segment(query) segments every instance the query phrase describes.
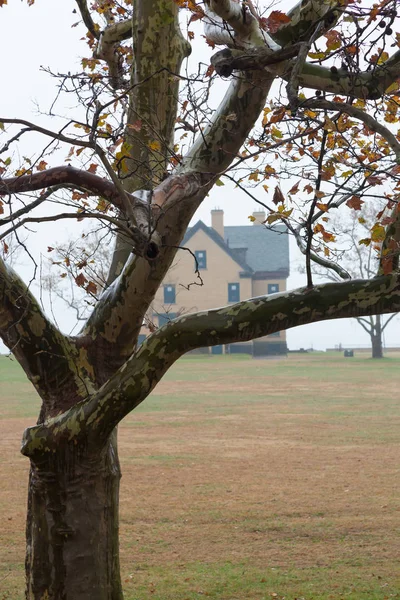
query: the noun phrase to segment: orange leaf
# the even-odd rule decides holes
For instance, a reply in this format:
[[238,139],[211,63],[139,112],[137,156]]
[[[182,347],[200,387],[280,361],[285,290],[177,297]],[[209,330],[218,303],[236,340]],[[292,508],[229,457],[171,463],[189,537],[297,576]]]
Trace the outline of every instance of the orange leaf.
[[38,171],[44,171],[47,167],[47,162],[43,160],[41,160],[37,166],[38,167],[36,167]]
[[97,170],[98,166],[97,164],[93,163],[91,163],[89,167],[88,172],[95,174]]
[[291,20],[288,16],[280,11],[276,10],[271,12],[271,13],[263,22],[266,26],[270,33],[276,33],[282,25],[288,24]]

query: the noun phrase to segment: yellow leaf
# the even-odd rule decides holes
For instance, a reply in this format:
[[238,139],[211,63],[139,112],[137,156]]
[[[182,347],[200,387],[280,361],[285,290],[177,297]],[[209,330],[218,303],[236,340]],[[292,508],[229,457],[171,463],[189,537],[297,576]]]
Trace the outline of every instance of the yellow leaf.
[[161,145],[159,141],[157,140],[152,140],[148,145],[150,149],[156,151],[160,151],[161,149]]

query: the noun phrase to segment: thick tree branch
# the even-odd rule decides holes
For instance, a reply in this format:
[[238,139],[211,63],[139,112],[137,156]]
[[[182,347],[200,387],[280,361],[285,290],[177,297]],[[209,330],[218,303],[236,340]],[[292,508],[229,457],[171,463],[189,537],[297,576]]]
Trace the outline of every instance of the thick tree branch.
[[70,443],[97,443],[101,440],[105,443],[113,429],[124,417],[144,400],[175,361],[186,352],[203,346],[249,341],[285,329],[308,323],[331,319],[397,312],[400,308],[400,276],[392,275],[369,280],[353,280],[348,282],[321,284],[312,289],[302,288],[291,292],[255,298],[226,307],[180,317],[162,327],[145,341],[138,350],[98,392],[72,409],[42,425],[30,428],[24,434],[22,453],[34,458],[57,447],[61,439],[70,439]]
[[[61,410],[67,409],[94,389],[87,368],[80,363],[79,353],[73,343],[48,321],[29,289],[16,274],[0,259],[0,337],[22,366],[43,400],[46,413],[54,415]],[[60,406],[59,401],[62,396],[70,401]]]
[[298,2],[294,7],[287,12],[290,21],[282,24],[272,36],[280,45],[287,46],[295,42],[302,41],[308,41],[313,34],[316,26],[321,25],[319,32],[319,36],[330,29],[336,24],[350,0],[309,0],[304,3],[304,0]]
[[265,48],[250,48],[246,50],[231,49],[227,48],[218,52],[211,57],[211,63],[215,68],[218,75],[225,77],[229,77],[234,70],[262,70],[268,65],[275,64],[287,60],[296,56],[300,50],[301,44],[295,44],[292,46],[275,51]]
[[[377,99],[381,97],[389,86],[400,77],[400,51],[398,51],[384,63],[371,71],[365,71],[357,73],[352,73],[342,68],[333,70],[313,64],[305,63],[301,71],[298,75],[298,84],[304,87],[364,99]],[[273,75],[280,77],[287,81],[291,78],[292,72],[296,65],[296,59],[286,61],[282,59],[286,52],[291,53],[291,46],[274,54],[279,60],[274,59],[269,48],[259,48],[252,50],[230,50],[231,54],[225,53],[220,57],[218,52],[213,60],[217,64],[223,75],[239,68],[244,71],[259,69],[266,69]]]
[[183,165],[180,170],[184,172],[223,173],[230,165],[232,161],[238,154],[247,136],[265,105],[267,95],[274,79],[265,73],[242,74],[232,81],[221,103],[215,112],[209,125],[199,136],[183,160]]
[[123,78],[123,74],[121,66],[121,57],[118,52],[118,44],[122,41],[132,36],[132,20],[128,19],[108,26],[100,35],[99,40],[94,56],[106,62],[109,69],[110,82],[113,88],[116,89],[124,84]]
[[275,51],[280,48],[267,33],[262,31],[257,18],[245,3],[239,3],[234,0],[207,0],[206,5],[206,14],[207,16],[205,32],[207,37],[216,43],[226,43],[233,46],[248,47],[263,46],[267,45]]
[[399,271],[400,241],[400,215],[399,204],[396,204],[392,212],[390,219],[391,222],[386,226],[386,230],[385,237],[382,243],[378,271],[378,275],[386,274]]
[[[191,47],[183,37],[179,25],[179,12],[177,3],[161,0],[149,0],[145,2],[134,0],[132,28],[135,59],[131,77],[131,89],[129,95],[129,108],[125,135],[127,155],[121,166],[124,187],[129,193],[139,189],[152,191],[163,179],[167,171],[174,143],[174,131],[176,123],[177,103],[179,92],[179,79],[173,75],[178,75],[184,58],[190,54]],[[130,249],[123,238],[118,236],[107,283],[110,284],[119,274],[130,255]],[[133,123],[140,123],[142,127],[132,128]]]
[[[113,183],[94,174],[69,166],[57,167],[32,174],[12,178],[0,179],[0,196],[15,193],[34,191],[56,185],[59,187],[63,185],[75,185],[93,195],[103,197],[121,211],[126,221],[126,226],[131,232],[130,238],[135,242],[135,253],[146,256],[150,261],[158,255],[160,241],[158,237],[152,235],[151,212],[149,205],[133,195],[122,190],[123,195],[122,199],[119,181],[117,186]],[[124,229],[123,219],[120,219],[120,229]],[[130,253],[132,250],[132,243],[128,242]],[[126,231],[124,231],[125,244],[127,239]],[[129,203],[129,211],[127,211],[127,203]]]
[[152,264],[132,254],[125,265],[120,264],[121,274],[104,292],[79,337],[85,343],[93,364],[98,365],[98,376],[101,382],[108,378],[132,354],[145,315],[156,293],[172,262],[192,216],[208,192],[215,178],[209,174],[187,174],[168,178],[157,187],[153,195],[153,213],[157,236],[162,240],[162,246],[156,260]]

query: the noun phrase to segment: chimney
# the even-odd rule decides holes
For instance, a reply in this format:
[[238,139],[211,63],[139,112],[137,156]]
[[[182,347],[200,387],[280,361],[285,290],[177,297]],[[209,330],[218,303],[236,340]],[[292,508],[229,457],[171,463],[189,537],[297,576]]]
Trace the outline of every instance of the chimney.
[[255,211],[252,216],[254,217],[253,225],[260,225],[266,220],[266,216],[265,211]]
[[224,221],[223,217],[225,212],[221,209],[213,209],[211,212],[211,225],[214,230],[223,238],[224,238]]

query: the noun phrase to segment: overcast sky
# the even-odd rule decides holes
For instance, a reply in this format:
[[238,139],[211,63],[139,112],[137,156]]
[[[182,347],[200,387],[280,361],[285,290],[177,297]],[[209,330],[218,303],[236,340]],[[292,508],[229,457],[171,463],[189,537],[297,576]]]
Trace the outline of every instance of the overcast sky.
[[[36,0],[34,7],[27,7],[25,0],[8,0],[9,5],[0,8],[0,35],[2,92],[0,98],[0,117],[17,117],[48,124],[50,128],[56,126],[38,112],[46,113],[55,95],[55,81],[39,69],[43,66],[61,72],[73,72],[80,67],[80,56],[87,55],[87,48],[79,39],[85,32],[83,28],[71,26],[78,21],[78,15],[73,13],[75,1]],[[288,348],[311,347],[322,349],[340,344],[350,346],[365,345],[369,344],[369,337],[355,321],[350,319],[319,323],[288,330]],[[249,224],[248,217],[257,207],[244,193],[225,186],[214,188],[195,215],[193,223],[200,219],[210,226],[210,210],[217,207],[223,209],[226,226]],[[66,226],[53,224],[42,228],[33,243],[36,252],[66,236]],[[295,245],[291,239],[291,275],[288,281],[288,288],[292,289],[305,285],[305,276],[298,272],[301,259]],[[25,138],[16,146],[21,155],[29,156],[42,147],[33,135]],[[386,346],[397,345],[400,331],[399,320],[396,316],[385,333]],[[74,321],[72,316],[60,320],[59,325],[67,331]],[[200,54],[204,61],[204,48]]]

